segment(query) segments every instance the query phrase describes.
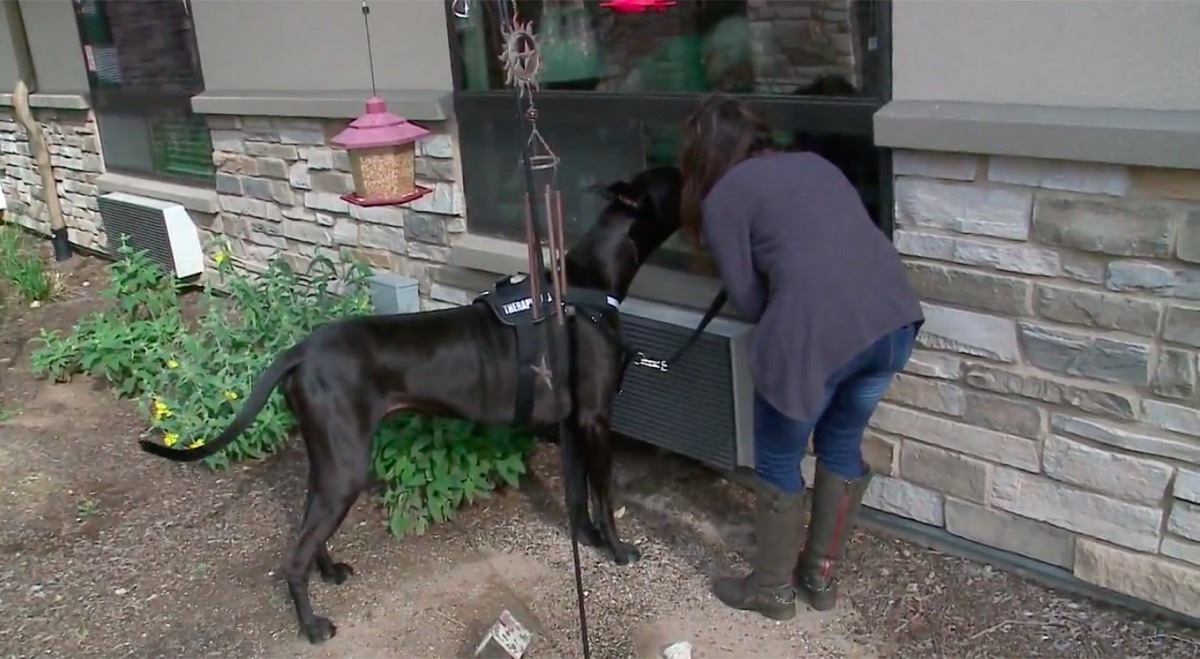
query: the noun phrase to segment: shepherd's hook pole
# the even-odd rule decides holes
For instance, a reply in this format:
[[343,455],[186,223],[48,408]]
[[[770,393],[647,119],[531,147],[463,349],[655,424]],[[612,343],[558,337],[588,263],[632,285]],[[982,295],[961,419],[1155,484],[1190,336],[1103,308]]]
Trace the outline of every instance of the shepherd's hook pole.
[[[532,259],[530,277],[540,279],[545,271],[542,250],[543,238],[539,204],[535,201],[537,197],[530,150],[530,139],[522,140],[522,159],[528,202],[533,228]],[[591,659],[581,564],[575,520],[568,497],[565,503],[568,517],[568,530],[571,542],[583,659]],[[519,120],[530,136],[534,135],[533,113],[529,111],[532,106],[532,90],[528,90],[529,101],[524,98],[519,84],[514,79],[513,92]],[[564,469],[568,468],[567,451],[574,449],[576,439],[567,434],[565,416],[560,408],[558,427]],[[557,331],[552,329],[545,332],[548,356],[552,365],[557,366]],[[497,0],[501,27],[513,26],[513,16],[509,11],[508,0]],[[564,472],[564,490],[568,477]],[[562,300],[554,299],[556,305],[562,304]],[[563,314],[556,314],[561,322]],[[545,322],[552,322],[548,317]]]

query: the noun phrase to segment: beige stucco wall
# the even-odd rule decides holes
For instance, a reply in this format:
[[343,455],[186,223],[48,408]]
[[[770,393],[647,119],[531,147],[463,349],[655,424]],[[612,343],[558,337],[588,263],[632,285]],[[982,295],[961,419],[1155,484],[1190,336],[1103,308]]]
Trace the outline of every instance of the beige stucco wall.
[[1171,110],[1200,110],[1200,1],[1178,0],[895,0],[893,8],[893,97],[897,100],[926,100]]
[[38,85],[37,92],[44,94],[88,94],[89,86],[80,43],[78,28],[70,0],[21,0],[19,4]]
[[[371,88],[360,0],[293,0],[289,3],[276,0],[193,0],[193,13],[206,89],[219,92],[365,90]],[[376,0],[370,3],[370,23],[377,87],[382,90],[449,90],[452,84],[444,5],[434,0]]]
[[0,93],[10,93],[20,76],[21,70],[19,58],[21,54],[18,50],[18,42],[16,30],[20,29],[20,26],[11,14],[16,14],[13,10],[16,6],[15,0],[0,0]]

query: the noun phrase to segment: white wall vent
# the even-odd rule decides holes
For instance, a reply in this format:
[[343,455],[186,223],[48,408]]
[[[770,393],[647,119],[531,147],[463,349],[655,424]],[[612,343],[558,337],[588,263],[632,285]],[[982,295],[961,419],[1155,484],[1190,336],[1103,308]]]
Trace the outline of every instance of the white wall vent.
[[122,237],[133,248],[147,251],[151,258],[179,278],[188,278],[201,274],[204,265],[202,248],[199,233],[187,210],[180,204],[122,192],[111,192],[98,197],[98,208],[107,238],[106,250],[117,257]]

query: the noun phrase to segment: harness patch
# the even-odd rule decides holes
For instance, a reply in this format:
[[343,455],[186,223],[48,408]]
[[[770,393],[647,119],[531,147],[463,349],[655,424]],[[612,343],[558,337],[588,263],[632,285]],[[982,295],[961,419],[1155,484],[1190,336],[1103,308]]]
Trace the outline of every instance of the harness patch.
[[[475,298],[474,302],[486,304],[504,325],[517,326],[534,323],[534,304],[532,292],[531,280],[524,272],[501,278],[495,281],[491,290],[485,291]],[[549,277],[544,277],[542,287],[541,319],[548,317],[553,310],[553,298],[550,292],[551,284]]]

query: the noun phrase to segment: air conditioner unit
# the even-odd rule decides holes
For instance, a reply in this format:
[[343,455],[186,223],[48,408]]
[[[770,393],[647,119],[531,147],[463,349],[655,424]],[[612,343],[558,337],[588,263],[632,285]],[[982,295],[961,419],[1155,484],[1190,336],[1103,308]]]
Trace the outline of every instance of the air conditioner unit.
[[98,197],[98,207],[103,227],[107,237],[106,250],[116,257],[123,238],[130,247],[148,252],[149,257],[179,278],[193,277],[203,271],[203,254],[199,233],[187,210],[180,204],[122,192],[111,192]]
[[[753,388],[749,370],[750,324],[719,317],[712,322],[684,355],[664,372],[656,368],[631,364],[627,370],[613,409],[612,429],[621,434],[697,460],[721,470],[753,465]],[[694,310],[631,298],[623,302],[621,312],[624,338],[652,359],[667,359],[689,338],[704,316]]]

